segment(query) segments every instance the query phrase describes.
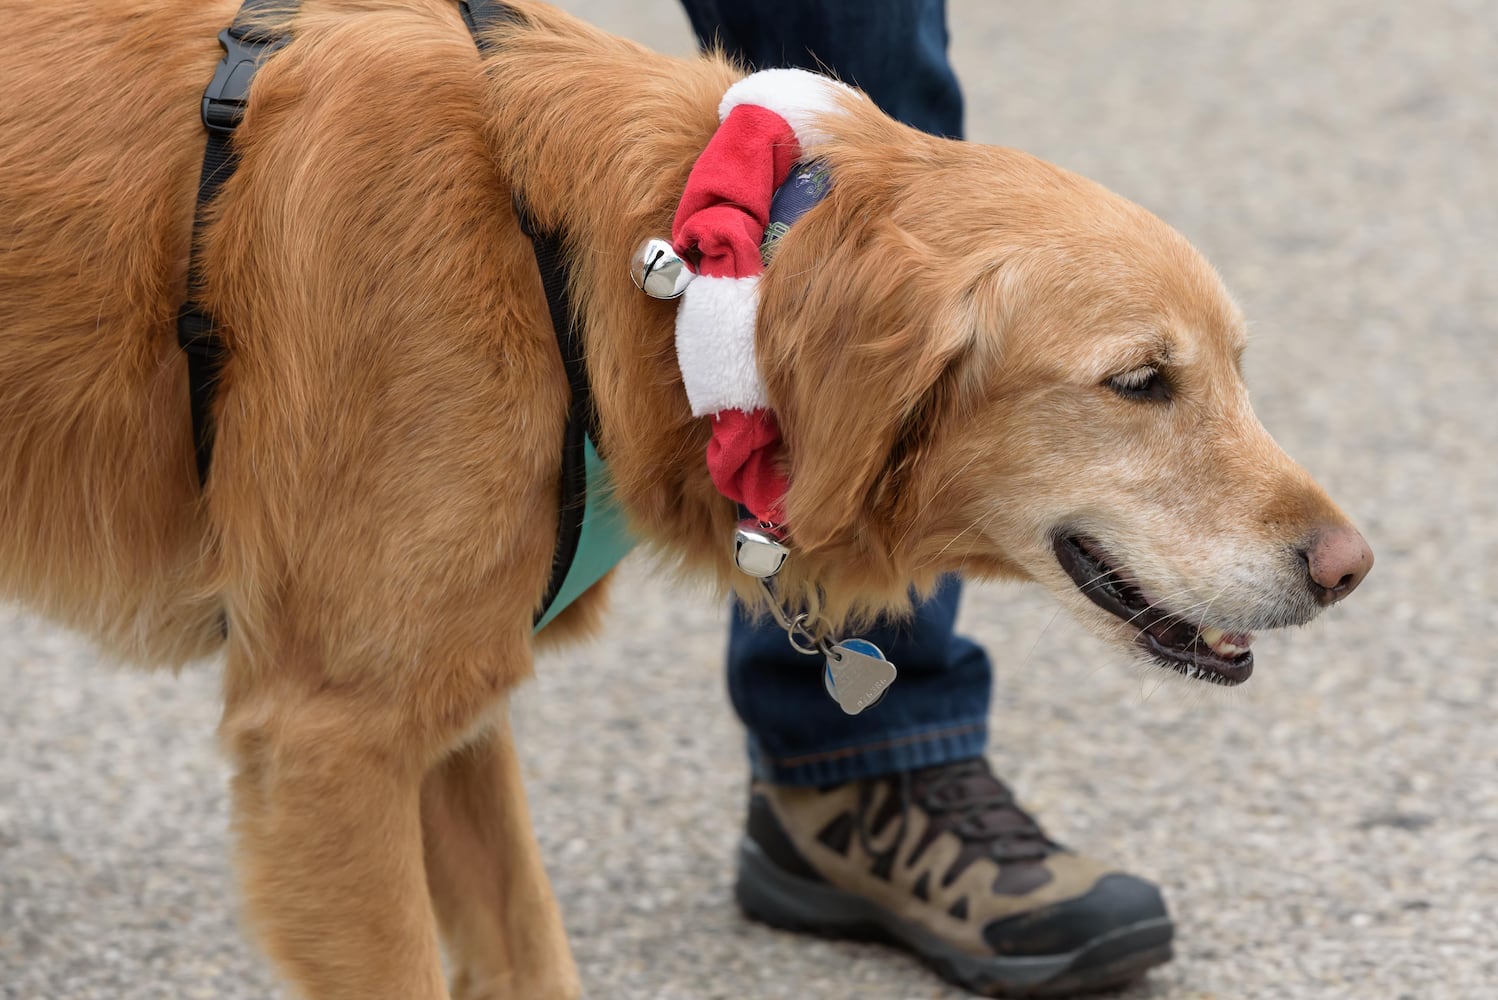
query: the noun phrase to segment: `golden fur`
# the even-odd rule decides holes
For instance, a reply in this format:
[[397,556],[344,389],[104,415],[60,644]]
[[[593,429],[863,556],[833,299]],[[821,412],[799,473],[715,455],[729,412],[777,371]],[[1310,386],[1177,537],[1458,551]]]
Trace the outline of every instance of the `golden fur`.
[[[232,356],[217,397],[217,453],[206,493],[195,477],[184,362],[175,342],[204,139],[196,111],[237,0],[120,0],[107,4],[0,1],[0,594],[87,633],[116,657],[167,666],[225,651],[224,721],[244,890],[260,937],[294,984],[317,1000],[445,998],[437,928],[451,953],[457,997],[574,997],[578,983],[531,832],[504,716],[507,692],[532,671],[531,619],[549,575],[566,386],[530,249],[509,206],[518,187],[542,224],[567,231],[603,436],[621,499],[642,537],[692,569],[734,584],[726,546],[735,514],[707,480],[704,421],[693,419],[673,363],[673,307],[638,294],[626,275],[631,250],[668,226],[691,164],[716,126],[716,101],[738,73],[721,59],[668,60],[530,1],[500,54],[483,66],[453,4],[436,0],[307,0],[290,44],[260,72],[240,135],[241,167],[222,192],[203,240],[208,306],[224,326]],[[784,584],[793,601],[818,595],[829,619],[900,605],[944,571],[1040,580],[1102,633],[1127,641],[1129,630],[1081,598],[1049,549],[1057,524],[1083,525],[1157,591],[1196,605],[1217,598],[1223,622],[1247,628],[1308,618],[1291,550],[1311,532],[1346,520],[1255,421],[1238,373],[1243,322],[1208,265],[1164,223],[1089,182],[1016,152],[927,138],[851,99],[817,152],[833,167],[833,193],[788,236],[763,285],[760,364],[787,438],[795,554]],[[1165,361],[1180,380],[1170,407],[1124,401],[1102,384],[1118,372]],[[594,618],[595,592],[548,633],[565,637]]]

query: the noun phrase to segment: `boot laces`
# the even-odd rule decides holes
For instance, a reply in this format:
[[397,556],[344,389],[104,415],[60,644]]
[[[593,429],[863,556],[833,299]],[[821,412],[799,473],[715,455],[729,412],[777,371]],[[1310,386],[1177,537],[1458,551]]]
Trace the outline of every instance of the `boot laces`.
[[1017,804],[1010,789],[994,775],[985,759],[977,758],[931,768],[919,772],[913,789],[908,778],[901,792],[934,818],[953,817],[944,827],[966,843],[981,848],[996,861],[1005,862],[1042,859],[1058,848],[1034,819]]

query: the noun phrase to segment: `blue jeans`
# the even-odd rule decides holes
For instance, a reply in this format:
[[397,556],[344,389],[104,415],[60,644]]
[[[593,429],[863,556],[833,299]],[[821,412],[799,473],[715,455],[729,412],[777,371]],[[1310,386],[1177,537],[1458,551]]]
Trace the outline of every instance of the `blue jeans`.
[[884,111],[899,120],[933,134],[963,138],[963,99],[948,58],[945,0],[681,0],[703,49],[716,45],[743,64],[756,68],[791,66],[832,73],[864,90]]
[[[912,620],[861,633],[878,645],[898,667],[899,678],[881,703],[857,716],[846,716],[823,689],[821,659],[796,653],[773,622],[752,620],[736,607],[728,645],[728,683],[734,707],[747,729],[750,763],[756,776],[780,784],[833,784],[971,757],[983,753],[992,676],[985,650],[954,631],[962,584],[949,577],[930,599],[918,605]],[[944,0],[682,0],[701,45],[716,45],[745,64],[759,68],[777,66],[828,69],[867,92],[887,113],[927,132],[962,138],[962,96],[948,59]]]

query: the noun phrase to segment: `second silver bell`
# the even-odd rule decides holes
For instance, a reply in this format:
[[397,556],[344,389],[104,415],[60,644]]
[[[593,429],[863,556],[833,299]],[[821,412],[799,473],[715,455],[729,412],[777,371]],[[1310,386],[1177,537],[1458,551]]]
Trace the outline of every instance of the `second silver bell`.
[[636,285],[649,295],[658,299],[675,299],[683,293],[695,276],[685,263],[676,253],[670,243],[661,239],[649,239],[637,250],[631,263],[631,275]]
[[756,519],[751,518],[740,521],[735,532],[735,559],[737,567],[749,576],[759,579],[767,579],[776,575],[784,564],[789,553],[789,548]]

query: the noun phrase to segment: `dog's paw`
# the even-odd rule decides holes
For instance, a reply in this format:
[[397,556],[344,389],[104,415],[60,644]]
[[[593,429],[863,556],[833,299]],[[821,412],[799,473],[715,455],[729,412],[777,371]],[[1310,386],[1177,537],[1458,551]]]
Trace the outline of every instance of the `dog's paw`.
[[460,971],[454,976],[451,987],[452,1000],[581,1000],[582,988],[575,969],[569,968],[541,974],[505,974],[497,976],[481,974],[470,971]]

